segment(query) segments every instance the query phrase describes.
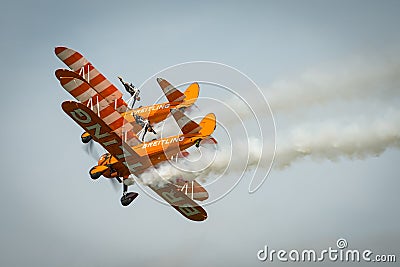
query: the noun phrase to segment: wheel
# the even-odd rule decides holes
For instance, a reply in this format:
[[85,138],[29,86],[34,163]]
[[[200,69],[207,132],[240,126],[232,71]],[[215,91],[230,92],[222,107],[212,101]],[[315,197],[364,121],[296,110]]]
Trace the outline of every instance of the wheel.
[[126,194],[121,197],[121,204],[124,206],[128,206],[138,195],[138,193],[134,192],[130,192]]

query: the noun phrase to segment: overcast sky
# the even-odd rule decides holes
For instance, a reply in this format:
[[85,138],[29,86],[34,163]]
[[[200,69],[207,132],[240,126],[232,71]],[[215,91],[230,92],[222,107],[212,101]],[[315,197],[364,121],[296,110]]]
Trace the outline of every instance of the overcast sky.
[[[2,103],[1,107],[3,151],[1,160],[3,183],[0,190],[1,215],[0,242],[0,266],[218,266],[261,266],[273,263],[257,261],[256,253],[266,245],[273,249],[325,249],[336,244],[337,238],[346,238],[351,248],[370,249],[376,253],[400,255],[399,200],[399,136],[395,134],[391,143],[373,153],[357,154],[364,146],[356,147],[353,158],[339,155],[334,161],[326,159],[322,148],[317,155],[295,159],[289,167],[272,170],[267,180],[255,194],[248,194],[249,176],[245,176],[236,188],[223,199],[206,207],[209,217],[204,223],[192,223],[172,209],[158,203],[136,188],[140,195],[132,206],[123,209],[119,204],[120,193],[116,193],[105,179],[92,182],[87,172],[96,162],[83,151],[79,136],[83,130],[61,111],[61,102],[72,99],[58,83],[54,75],[55,69],[65,67],[54,54],[54,46],[68,46],[82,53],[116,85],[118,74],[138,85],[165,68],[180,63],[199,60],[219,62],[236,68],[256,82],[267,96],[277,96],[271,104],[277,127],[277,140],[287,144],[285,137],[291,135],[293,129],[313,130],[325,120],[339,128],[359,121],[362,132],[381,132],[375,126],[390,112],[397,114],[400,82],[394,78],[399,70],[400,20],[400,3],[396,1],[236,1],[159,1],[2,1],[0,10]],[[160,95],[160,90],[155,85],[153,90],[142,91],[142,104],[152,104]],[[349,89],[329,86],[330,82],[344,78],[357,89],[348,94]],[[376,67],[384,74],[374,77],[369,67]],[[206,87],[199,93],[205,97],[213,94]],[[286,86],[281,97],[277,91],[282,83]],[[223,179],[236,179],[239,174],[231,173]],[[285,108],[278,104],[287,103],[286,98],[293,102]],[[242,88],[237,93],[247,96],[248,92]],[[287,96],[298,95],[297,102]],[[216,137],[223,135],[217,127]],[[320,75],[315,83],[314,73]]]

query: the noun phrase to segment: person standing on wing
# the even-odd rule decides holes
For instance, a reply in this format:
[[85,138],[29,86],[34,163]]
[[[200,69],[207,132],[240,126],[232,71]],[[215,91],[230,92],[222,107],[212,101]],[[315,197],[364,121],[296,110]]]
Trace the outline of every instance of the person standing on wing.
[[139,97],[140,91],[140,90],[135,87],[132,83],[128,84],[130,83],[123,81],[122,77],[120,76],[118,76],[118,78],[121,82],[125,88],[128,93],[130,94],[133,99],[133,102],[131,106],[132,109],[135,104],[136,100],[139,101],[140,101],[140,95]]
[[147,133],[148,132],[152,132],[153,134],[157,134],[155,130],[152,127],[150,123],[147,119],[145,119],[139,115],[136,114],[135,117],[136,124],[137,123],[143,127],[144,131],[143,135],[142,136],[142,143],[144,140],[145,136]]
[[152,132],[153,134],[157,134],[155,130],[153,129],[148,120],[146,120],[144,128],[144,133],[142,137],[142,141],[144,141],[145,136],[147,133],[148,132]]

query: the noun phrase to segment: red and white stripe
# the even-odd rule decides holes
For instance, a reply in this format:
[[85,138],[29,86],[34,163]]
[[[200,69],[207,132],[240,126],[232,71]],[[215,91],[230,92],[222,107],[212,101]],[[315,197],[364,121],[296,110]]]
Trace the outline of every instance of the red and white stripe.
[[178,189],[179,190],[183,192],[189,197],[194,200],[203,201],[207,199],[208,199],[209,195],[205,188],[202,186],[196,181],[186,181],[183,179],[177,179],[174,184]]
[[114,105],[115,109],[120,113],[125,112],[128,108],[127,104],[122,98],[123,94],[102,74],[82,55],[78,52],[72,49],[65,47],[55,47],[55,53],[59,59],[65,63],[70,69],[79,74],[110,104]]
[[169,102],[181,102],[185,99],[185,95],[181,92],[178,90],[167,81],[166,80],[161,78],[157,78],[157,82],[158,82],[160,86],[163,91]]
[[195,122],[191,120],[180,111],[177,109],[171,109],[171,112],[175,120],[183,133],[184,134],[195,133],[197,133],[203,128]]
[[[112,105],[92,88],[88,83],[79,79],[72,77],[68,77],[68,70],[57,70],[56,75],[64,89],[80,102],[93,110],[118,136],[131,146],[139,144],[140,142],[137,137],[133,132],[135,126],[124,119],[119,112],[116,111]],[[77,75],[73,73],[70,75]]]

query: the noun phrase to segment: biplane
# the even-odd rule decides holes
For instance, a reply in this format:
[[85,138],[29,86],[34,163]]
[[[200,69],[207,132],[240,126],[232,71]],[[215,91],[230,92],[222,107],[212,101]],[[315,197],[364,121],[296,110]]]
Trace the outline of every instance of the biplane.
[[[128,186],[133,185],[132,175],[138,176],[144,172],[177,155],[185,156],[189,152],[185,150],[192,146],[198,146],[202,140],[213,139],[211,135],[214,131],[216,124],[215,115],[211,113],[205,116],[199,124],[191,120],[183,114],[184,109],[192,105],[198,97],[199,88],[197,83],[192,83],[183,94],[164,79],[157,79],[169,102],[163,108],[140,111],[140,116],[150,119],[155,123],[162,121],[171,113],[181,130],[182,134],[165,138],[153,140],[149,142],[142,142],[136,134],[143,128],[135,118],[135,110],[131,110],[122,98],[122,93],[87,61],[81,54],[68,48],[58,46],[55,51],[58,57],[73,70],[57,70],[56,75],[62,86],[80,102],[68,101],[63,102],[62,108],[74,121],[78,123],[93,140],[97,142],[108,152],[100,157],[98,164],[89,171],[90,177],[95,180],[102,176],[122,182],[123,192],[120,203],[124,206],[128,205],[139,195],[134,192],[128,192]],[[178,179],[174,184],[167,181],[149,185],[151,189],[189,220],[201,221],[207,219],[207,213],[194,200],[203,200],[208,198],[208,193],[198,182],[192,181],[191,188],[186,180]],[[83,72],[86,68],[87,72]],[[168,110],[168,114],[164,111]]]

